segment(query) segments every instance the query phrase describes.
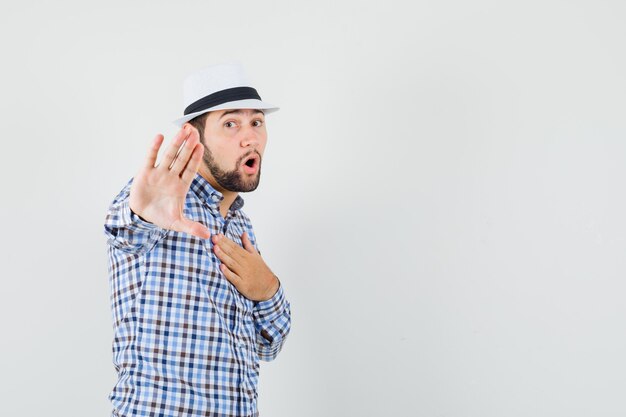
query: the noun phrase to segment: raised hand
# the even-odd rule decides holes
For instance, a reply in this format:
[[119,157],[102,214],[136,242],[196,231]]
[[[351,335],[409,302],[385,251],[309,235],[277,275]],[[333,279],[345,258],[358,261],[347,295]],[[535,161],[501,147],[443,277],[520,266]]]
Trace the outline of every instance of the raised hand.
[[132,211],[143,219],[165,229],[188,233],[201,238],[210,238],[210,230],[200,223],[192,221],[184,217],[183,212],[186,196],[192,181],[200,166],[204,149],[203,145],[199,141],[198,131],[189,124],[185,124],[175,137],[167,149],[160,162],[155,166],[156,159],[161,145],[164,139],[163,135],[158,134],[153,141],[144,165],[135,176],[130,189],[129,204]]
[[216,255],[221,261],[220,268],[229,282],[233,284],[242,295],[253,301],[265,301],[269,299],[278,291],[280,283],[251,243],[245,231],[242,235],[243,248],[222,234],[212,236],[213,245],[213,249]]

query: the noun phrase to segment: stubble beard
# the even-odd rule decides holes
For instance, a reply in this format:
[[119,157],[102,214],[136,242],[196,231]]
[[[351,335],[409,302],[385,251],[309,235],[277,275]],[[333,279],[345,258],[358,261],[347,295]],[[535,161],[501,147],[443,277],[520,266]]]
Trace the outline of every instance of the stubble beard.
[[260,155],[256,154],[259,156],[259,166],[256,175],[247,180],[244,177],[239,168],[242,161],[250,155],[250,153],[243,156],[237,161],[235,169],[231,171],[226,171],[219,167],[208,146],[205,145],[205,151],[203,157],[203,161],[218,184],[225,189],[234,192],[247,192],[254,191],[258,186],[260,181],[261,167]]

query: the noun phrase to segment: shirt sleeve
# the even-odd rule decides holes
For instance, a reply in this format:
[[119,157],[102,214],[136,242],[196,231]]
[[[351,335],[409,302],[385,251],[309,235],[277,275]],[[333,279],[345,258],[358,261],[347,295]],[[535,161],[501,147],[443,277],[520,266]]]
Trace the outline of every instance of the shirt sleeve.
[[272,298],[264,301],[255,302],[253,315],[255,320],[255,325],[257,336],[257,353],[260,359],[266,361],[270,361],[274,360],[280,351],[290,331],[291,321],[290,303],[286,299],[282,285],[279,280],[279,288]]
[[109,208],[105,219],[104,232],[107,239],[107,243],[113,247],[129,253],[138,254],[143,253],[151,249],[157,241],[167,233],[167,231],[153,224],[142,219],[129,208],[129,201],[130,187],[132,183],[132,178],[114,199]]

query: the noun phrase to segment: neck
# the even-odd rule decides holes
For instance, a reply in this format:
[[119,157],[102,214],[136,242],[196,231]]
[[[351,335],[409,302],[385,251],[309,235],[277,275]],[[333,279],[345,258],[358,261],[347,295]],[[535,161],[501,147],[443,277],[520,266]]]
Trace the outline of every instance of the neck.
[[225,217],[230,207],[238,195],[238,192],[228,190],[220,186],[210,172],[202,167],[197,172],[216,190],[223,194],[223,199],[220,204],[219,209],[222,217]]

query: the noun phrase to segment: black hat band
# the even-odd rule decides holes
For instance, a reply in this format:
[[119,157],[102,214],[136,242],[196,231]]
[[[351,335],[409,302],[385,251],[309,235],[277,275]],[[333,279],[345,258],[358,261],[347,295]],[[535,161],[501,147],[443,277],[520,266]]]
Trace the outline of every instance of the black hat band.
[[256,99],[261,100],[261,98],[255,89],[251,87],[236,87],[219,91],[204,97],[194,102],[185,108],[184,115],[186,115],[204,110],[227,102],[248,99]]

